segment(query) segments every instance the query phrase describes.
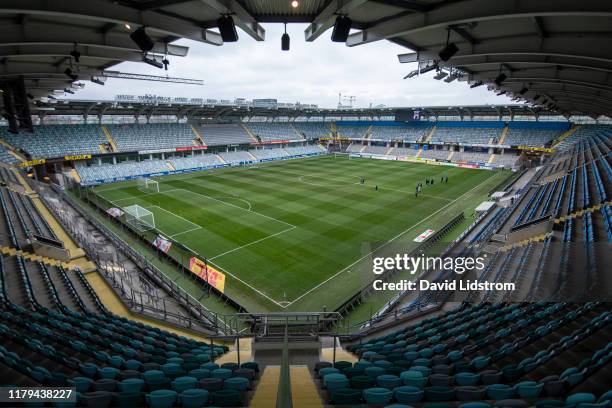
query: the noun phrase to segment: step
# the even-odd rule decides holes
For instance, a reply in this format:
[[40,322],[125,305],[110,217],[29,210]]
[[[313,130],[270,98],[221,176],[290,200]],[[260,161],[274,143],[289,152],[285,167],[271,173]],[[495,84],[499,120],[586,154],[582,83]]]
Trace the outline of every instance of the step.
[[317,389],[311,374],[307,366],[301,365],[291,365],[290,370],[293,408],[323,408],[323,404],[321,400]]
[[267,408],[276,406],[277,395],[280,376],[280,366],[266,366],[260,378],[259,382],[249,405],[252,408]]

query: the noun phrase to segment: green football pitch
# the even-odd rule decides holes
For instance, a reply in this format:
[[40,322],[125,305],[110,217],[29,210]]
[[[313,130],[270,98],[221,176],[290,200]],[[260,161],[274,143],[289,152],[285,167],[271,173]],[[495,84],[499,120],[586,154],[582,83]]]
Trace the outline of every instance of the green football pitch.
[[[461,212],[469,215],[491,189],[510,173],[394,161],[338,158],[331,156],[272,162],[248,167],[236,167],[155,178],[159,185],[159,192],[152,188],[143,192],[135,181],[95,187],[96,195],[109,201],[108,205],[124,208],[136,204],[152,212],[159,233],[180,243],[227,274],[225,294],[251,311],[312,311],[336,308],[376,277],[372,274],[370,254],[377,248],[393,243],[409,250],[416,247],[415,237],[428,229],[438,230]],[[423,191],[417,199],[414,194],[417,182],[423,182]],[[174,245],[170,255],[187,264]],[[434,186],[425,185],[426,177],[434,180]],[[440,183],[441,176],[448,177],[448,183]]]

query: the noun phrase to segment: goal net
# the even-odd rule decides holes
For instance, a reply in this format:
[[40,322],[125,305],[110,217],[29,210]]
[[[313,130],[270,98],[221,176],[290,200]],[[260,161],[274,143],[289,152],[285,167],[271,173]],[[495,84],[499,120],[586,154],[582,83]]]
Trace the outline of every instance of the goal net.
[[348,159],[350,160],[352,156],[352,153],[342,152],[334,152],[334,158],[339,159]]
[[148,178],[141,178],[139,179],[138,180],[138,188],[140,191],[147,192],[155,192],[159,193],[159,183],[156,181],[152,179]]
[[125,218],[127,223],[135,228],[140,231],[146,231],[155,229],[155,223],[154,214],[150,211],[145,208],[138,205],[134,205],[123,208],[123,210],[125,213]]

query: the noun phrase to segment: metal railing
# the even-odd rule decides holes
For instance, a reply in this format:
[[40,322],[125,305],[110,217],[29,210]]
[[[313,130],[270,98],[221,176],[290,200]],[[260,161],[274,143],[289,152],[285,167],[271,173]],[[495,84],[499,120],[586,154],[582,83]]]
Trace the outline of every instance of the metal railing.
[[[111,266],[101,259],[97,251],[76,233],[79,243],[101,272],[103,277],[115,288],[119,288],[122,300],[134,311],[151,315],[191,329],[204,326],[215,333],[224,332],[231,329],[218,314],[207,309],[192,296],[169,278],[142,255],[129,246],[95,217],[91,217],[89,213],[77,202],[58,186],[51,185],[51,189],[78,213],[85,218],[117,248],[127,255],[144,273],[146,277],[170,294],[172,298],[187,310],[195,319],[166,310],[165,299],[160,302],[153,301],[154,306],[144,301],[150,301],[150,295],[144,292],[135,291],[131,287],[128,292],[120,281],[128,275],[121,276],[120,270],[116,270],[116,265]],[[67,231],[75,232],[64,215],[59,213],[54,206],[47,202],[46,194],[41,194],[41,200]]]

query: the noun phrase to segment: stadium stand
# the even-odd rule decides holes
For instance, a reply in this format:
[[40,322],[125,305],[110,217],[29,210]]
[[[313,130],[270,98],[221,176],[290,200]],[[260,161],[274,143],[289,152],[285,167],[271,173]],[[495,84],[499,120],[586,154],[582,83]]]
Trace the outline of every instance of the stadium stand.
[[383,146],[373,145],[369,145],[371,146],[366,146],[366,147],[363,151],[363,153],[368,153],[372,154],[385,155],[387,151],[391,150],[390,149],[389,147]]
[[379,140],[415,142],[423,139],[430,133],[432,126],[430,122],[400,123],[396,122],[371,122],[372,127],[369,139]]
[[452,160],[454,162],[459,162],[466,161],[464,162],[483,163],[487,163],[490,157],[490,153],[478,152],[467,152],[465,151],[463,152],[458,151],[453,153]]
[[92,182],[98,180],[107,180],[114,179],[166,172],[170,170],[165,161],[159,160],[144,160],[139,162],[126,161],[115,165],[107,164],[87,166],[82,164],[77,164],[76,168],[83,182]]
[[255,142],[240,124],[204,124],[196,127],[196,129],[205,142],[209,146],[240,144],[249,144]]
[[132,151],[162,149],[193,146],[195,136],[189,125],[172,123],[154,124],[106,125],[120,151]]
[[431,159],[446,160],[449,155],[450,152],[447,150],[435,149],[429,148],[431,149],[424,149],[421,157],[429,159]]
[[343,122],[336,122],[337,131],[340,136],[345,138],[354,139],[363,139],[367,136],[366,133],[371,125],[363,124],[358,122],[348,121]]
[[200,155],[196,155],[188,157],[178,158],[177,157],[168,159],[168,161],[172,166],[176,170],[185,170],[190,169],[211,167],[224,164],[221,160],[218,155],[212,154],[204,154]]
[[304,138],[309,140],[324,137],[329,137],[331,133],[329,123],[321,122],[293,122],[293,125],[295,128]]
[[100,125],[44,125],[35,127],[34,133],[27,135],[18,135],[10,133],[4,127],[0,131],[0,136],[13,146],[27,152],[34,158],[51,158],[62,157],[66,155],[87,154],[96,154],[100,153],[99,146],[107,142],[107,140]]
[[258,122],[249,122],[245,124],[255,136],[260,138],[261,141],[297,140],[302,139],[300,135],[292,125],[291,123],[280,123]]
[[496,143],[500,139],[502,130],[505,122],[477,121],[462,122],[448,121],[440,121],[436,123],[436,130],[432,137],[431,141],[436,142],[447,142],[466,143],[483,144]]
[[504,142],[505,145],[528,146],[542,147],[548,144],[570,128],[570,122],[529,122],[513,121],[508,123],[508,133]]
[[[612,349],[605,339],[609,333],[612,316],[604,305],[596,302],[584,304],[549,304],[541,302],[530,304],[464,304],[439,316],[426,319],[415,325],[347,346],[348,350],[358,355],[360,359],[354,363],[343,361],[317,363],[314,371],[327,403],[343,406],[363,403],[375,405],[393,404],[450,404],[462,406],[528,406],[556,400],[560,405],[583,397],[575,391],[579,383],[606,375],[600,370],[611,356]],[[588,400],[597,401],[597,395],[589,394]],[[596,392],[602,395],[608,390],[600,387]]]
[[245,151],[233,151],[231,152],[227,152],[219,153],[219,155],[226,163],[235,165],[238,164],[250,163],[256,160],[254,156]]
[[19,160],[13,155],[9,152],[5,146],[0,144],[0,162],[2,162],[10,165],[14,165],[20,163],[20,160]]

